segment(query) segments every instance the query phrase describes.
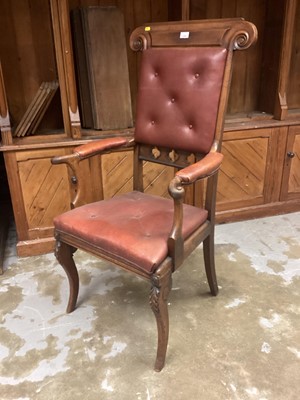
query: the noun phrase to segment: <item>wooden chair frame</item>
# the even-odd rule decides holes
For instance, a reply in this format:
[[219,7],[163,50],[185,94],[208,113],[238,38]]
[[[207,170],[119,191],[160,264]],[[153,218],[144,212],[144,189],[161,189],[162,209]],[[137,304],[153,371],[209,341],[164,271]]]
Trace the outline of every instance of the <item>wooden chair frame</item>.
[[[75,309],[79,286],[79,279],[77,269],[73,259],[73,253],[79,248],[112,262],[127,270],[131,271],[145,279],[151,282],[150,305],[156,318],[158,333],[158,343],[155,370],[160,371],[164,366],[168,341],[169,323],[168,317],[167,300],[172,284],[172,273],[181,266],[186,257],[203,241],[205,268],[210,289],[212,295],[217,295],[218,289],[214,259],[214,235],[216,192],[218,172],[223,157],[221,153],[222,133],[231,77],[233,51],[246,49],[256,41],[257,33],[254,25],[241,19],[191,21],[147,24],[134,30],[130,38],[130,47],[135,51],[144,51],[151,47],[192,46],[200,46],[221,47],[227,49],[227,55],[216,123],[214,142],[208,154],[194,153],[192,159],[196,161],[191,164],[190,152],[175,150],[137,143],[133,139],[124,137],[110,138],[92,142],[75,149],[72,155],[56,157],[52,160],[53,164],[67,163],[76,178],[76,196],[72,203],[72,207],[77,207],[83,204],[81,196],[85,185],[85,180],[83,174],[80,170],[80,162],[90,157],[122,149],[134,148],[134,175],[133,186],[134,190],[143,192],[143,177],[142,173],[144,161],[158,162],[179,169],[169,184],[169,192],[174,202],[174,214],[173,225],[167,242],[168,250],[168,256],[154,272],[139,271],[133,270],[130,264],[116,259],[109,254],[91,244],[83,243],[81,239],[60,231],[56,230],[56,257],[65,270],[69,280],[70,294],[67,312],[71,312]],[[183,206],[185,191],[185,187],[207,177],[205,208],[208,212],[207,220],[185,240],[182,236],[183,214]]]

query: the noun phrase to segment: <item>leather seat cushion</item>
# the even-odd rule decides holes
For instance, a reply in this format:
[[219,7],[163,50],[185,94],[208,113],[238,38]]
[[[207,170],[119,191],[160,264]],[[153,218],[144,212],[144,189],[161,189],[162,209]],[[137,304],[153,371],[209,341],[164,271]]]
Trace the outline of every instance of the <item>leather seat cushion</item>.
[[[167,199],[134,191],[117,197],[82,206],[67,212],[55,218],[54,223],[56,231],[66,233],[72,236],[77,237],[98,249],[103,253],[120,261],[131,265],[134,269],[149,273],[153,271],[168,256],[167,241],[173,222],[173,200]],[[188,205],[184,205],[183,237],[186,238],[207,220],[207,211]]]

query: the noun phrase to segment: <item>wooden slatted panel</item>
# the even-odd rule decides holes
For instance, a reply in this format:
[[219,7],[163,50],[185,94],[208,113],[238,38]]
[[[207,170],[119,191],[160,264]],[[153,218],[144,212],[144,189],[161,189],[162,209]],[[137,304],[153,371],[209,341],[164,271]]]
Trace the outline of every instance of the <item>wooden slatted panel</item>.
[[245,52],[237,52],[234,57],[233,66],[233,75],[228,106],[228,114],[247,114],[256,111],[266,111],[259,109],[261,79],[260,75],[263,55],[263,48],[264,26],[267,9],[265,1],[257,0],[191,0],[191,19],[201,19],[238,17],[242,17],[252,22],[257,26],[259,33],[259,39],[255,46],[249,49]]
[[[121,152],[109,154],[102,157],[102,170],[103,178],[104,198],[106,199],[132,190],[133,186],[133,160],[131,151],[124,152]],[[170,167],[166,167],[159,164],[149,162],[145,162],[144,167],[144,189],[145,193],[167,197],[168,197],[168,185],[174,174],[174,169]]]
[[[228,113],[243,113],[247,114],[256,111],[266,111],[264,110],[259,110],[259,99],[261,79],[260,79],[263,51],[264,22],[266,10],[265,7],[265,3],[258,0],[251,1],[236,1],[235,15],[230,16],[243,17],[256,25],[259,32],[259,38],[256,45],[244,52],[236,52],[233,64],[232,81],[228,106]],[[224,16],[229,17],[228,12]]]
[[157,0],[151,0],[151,18],[152,22],[168,21],[168,3],[167,1]]
[[149,162],[145,162],[144,167],[144,191],[149,194],[161,196],[166,198],[170,197],[168,193],[168,185],[170,181],[174,175],[174,168],[170,167],[162,166],[162,165]]
[[206,0],[190,0],[190,19],[205,19],[206,17],[206,12],[207,4]]
[[246,201],[249,201],[249,205],[252,204],[263,203],[263,196],[268,144],[268,138],[256,138],[254,139],[244,139],[224,142],[222,152],[224,155],[224,160],[219,174],[219,178],[217,200],[218,210],[227,207],[231,207],[233,203],[241,202],[244,206]]
[[289,109],[300,109],[300,73],[299,75],[300,67],[300,54],[299,50],[300,44],[300,5],[298,1],[296,14],[295,19],[295,28],[293,40],[293,44],[291,66],[289,76],[289,83],[287,96],[287,100]]
[[103,185],[104,199],[106,199],[126,192],[132,190],[133,157],[131,151],[126,151],[122,152],[117,152],[110,154],[102,156],[102,173]]
[[[280,55],[281,50],[280,45],[282,41],[282,36],[285,7],[285,1],[279,0],[266,0],[266,14],[264,20],[263,30],[258,32],[260,38],[258,44],[263,42],[263,59],[261,65],[261,74],[260,81],[261,83],[258,108],[262,111],[273,114],[276,102],[275,101],[278,95],[277,92],[279,73]],[[274,46],[275,42],[279,45]]]

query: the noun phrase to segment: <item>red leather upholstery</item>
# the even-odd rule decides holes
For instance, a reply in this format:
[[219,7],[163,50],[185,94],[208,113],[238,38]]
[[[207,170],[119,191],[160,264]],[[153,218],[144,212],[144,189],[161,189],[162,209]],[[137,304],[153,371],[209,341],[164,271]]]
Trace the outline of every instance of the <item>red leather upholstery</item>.
[[142,58],[137,105],[137,114],[135,138],[136,142],[189,151],[206,153],[210,150],[213,140],[224,69],[227,53],[227,49],[217,48],[187,47],[183,48],[151,48],[143,52]]
[[79,159],[84,159],[97,154],[106,150],[111,150],[111,149],[120,147],[129,143],[128,139],[120,137],[115,137],[113,138],[108,138],[97,141],[93,141],[89,143],[79,146],[74,149],[74,153],[78,154]]
[[[91,244],[109,254],[114,254],[115,258],[130,263],[133,268],[151,273],[167,256],[167,240],[173,223],[173,201],[166,199],[134,191],[114,198],[86,205],[65,213],[55,218],[54,222],[56,233],[64,232],[76,237],[80,237],[84,241]],[[184,204],[183,239],[187,237],[206,220],[208,211]]]
[[181,178],[182,182],[189,183],[193,183],[198,179],[207,177],[216,172],[219,168],[223,159],[223,154],[216,152],[211,152],[206,155],[202,160],[187,167],[177,172],[176,175]]

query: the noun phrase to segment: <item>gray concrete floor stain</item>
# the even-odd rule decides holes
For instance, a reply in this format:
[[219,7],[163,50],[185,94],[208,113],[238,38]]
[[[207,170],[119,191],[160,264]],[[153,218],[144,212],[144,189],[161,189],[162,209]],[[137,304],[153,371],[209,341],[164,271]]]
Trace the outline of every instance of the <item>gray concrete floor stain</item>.
[[173,277],[173,288],[169,297],[170,335],[166,366],[161,373],[153,372],[153,366],[156,349],[156,324],[148,303],[149,284],[119,270],[107,263],[79,252],[74,255],[80,271],[81,285],[77,309],[70,315],[64,313],[69,292],[65,273],[52,255],[16,259],[14,252],[13,236],[6,253],[5,272],[0,278],[0,400],[52,399],[181,400],[299,400],[300,394],[300,213],[216,226],[216,263],[220,294],[215,298],[210,296],[203,267],[202,248],[197,249]]

